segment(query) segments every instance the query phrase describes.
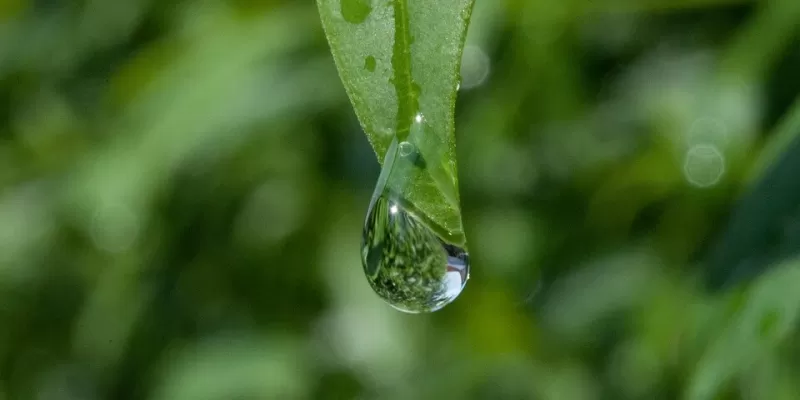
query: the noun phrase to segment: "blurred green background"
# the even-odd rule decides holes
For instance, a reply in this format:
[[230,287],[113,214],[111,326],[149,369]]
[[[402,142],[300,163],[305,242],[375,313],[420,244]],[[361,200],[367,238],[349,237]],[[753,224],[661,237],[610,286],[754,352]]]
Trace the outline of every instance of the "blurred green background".
[[476,0],[463,66],[456,121],[461,194],[472,265],[471,279],[460,299],[440,312],[416,316],[397,313],[370,291],[359,261],[360,230],[379,167],[339,81],[312,1],[266,0],[190,1],[166,0],[0,0],[0,399],[635,399],[800,399],[800,263],[792,258],[800,243],[800,147],[793,139],[800,127],[800,3],[796,0]]

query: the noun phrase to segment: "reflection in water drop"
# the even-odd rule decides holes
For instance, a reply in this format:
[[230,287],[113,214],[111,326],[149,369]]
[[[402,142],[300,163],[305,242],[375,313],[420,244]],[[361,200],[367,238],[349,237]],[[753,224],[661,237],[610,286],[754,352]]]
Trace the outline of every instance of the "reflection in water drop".
[[370,284],[377,294],[398,310],[413,313],[438,310],[454,300],[460,293],[466,284],[469,267],[468,255],[463,249],[443,242],[430,228],[410,211],[396,203],[385,195],[375,200],[369,213],[364,231],[364,241],[362,249],[362,258],[364,269]]
[[724,155],[714,146],[705,144],[692,146],[688,151],[685,157],[684,166],[684,174],[689,183],[694,186],[703,188],[712,186],[719,182],[725,171],[725,164]]
[[[376,293],[397,310],[411,313],[430,312],[440,309],[454,300],[463,290],[469,275],[469,259],[465,248],[448,242],[432,228],[433,224],[402,195],[403,181],[409,179],[409,171],[419,167],[410,160],[400,156],[402,146],[395,141],[390,148],[365,221],[361,251],[363,268],[371,286]],[[408,143],[412,151],[414,146]]]

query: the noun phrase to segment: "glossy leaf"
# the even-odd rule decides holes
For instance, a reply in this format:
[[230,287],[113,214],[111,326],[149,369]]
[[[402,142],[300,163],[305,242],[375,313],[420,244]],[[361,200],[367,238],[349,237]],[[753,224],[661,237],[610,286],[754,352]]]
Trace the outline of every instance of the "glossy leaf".
[[425,161],[418,170],[410,174],[405,196],[450,242],[463,243],[458,192],[454,131],[454,110],[462,51],[472,6],[473,0],[446,0],[434,2],[426,0],[317,0],[323,24],[340,76],[359,120],[378,158],[382,163],[393,140],[409,141],[418,148]]

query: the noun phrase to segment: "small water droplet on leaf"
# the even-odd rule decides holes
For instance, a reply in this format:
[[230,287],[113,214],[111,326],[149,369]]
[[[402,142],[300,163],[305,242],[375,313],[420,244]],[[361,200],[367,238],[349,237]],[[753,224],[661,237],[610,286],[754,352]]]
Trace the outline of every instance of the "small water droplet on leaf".
[[409,142],[405,141],[404,141],[399,144],[399,154],[404,157],[409,155],[413,153],[414,151],[414,145]]

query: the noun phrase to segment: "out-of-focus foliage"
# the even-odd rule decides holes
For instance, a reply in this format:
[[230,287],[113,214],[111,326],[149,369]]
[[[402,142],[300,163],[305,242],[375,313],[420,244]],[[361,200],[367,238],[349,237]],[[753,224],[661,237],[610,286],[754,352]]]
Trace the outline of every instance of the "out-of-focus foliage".
[[[794,140],[800,129],[800,3],[794,0],[603,0],[599,1],[477,0],[465,50],[456,124],[463,215],[473,266],[470,283],[457,302],[431,315],[411,316],[395,312],[370,291],[359,264],[358,250],[364,215],[378,169],[336,73],[313,2],[270,0],[188,1],[159,0],[76,1],[0,0],[0,399],[222,399],[245,398],[416,399],[441,398],[624,399],[795,399],[800,395],[798,333],[798,191],[789,161],[800,159]],[[706,276],[727,284],[707,289]]]

